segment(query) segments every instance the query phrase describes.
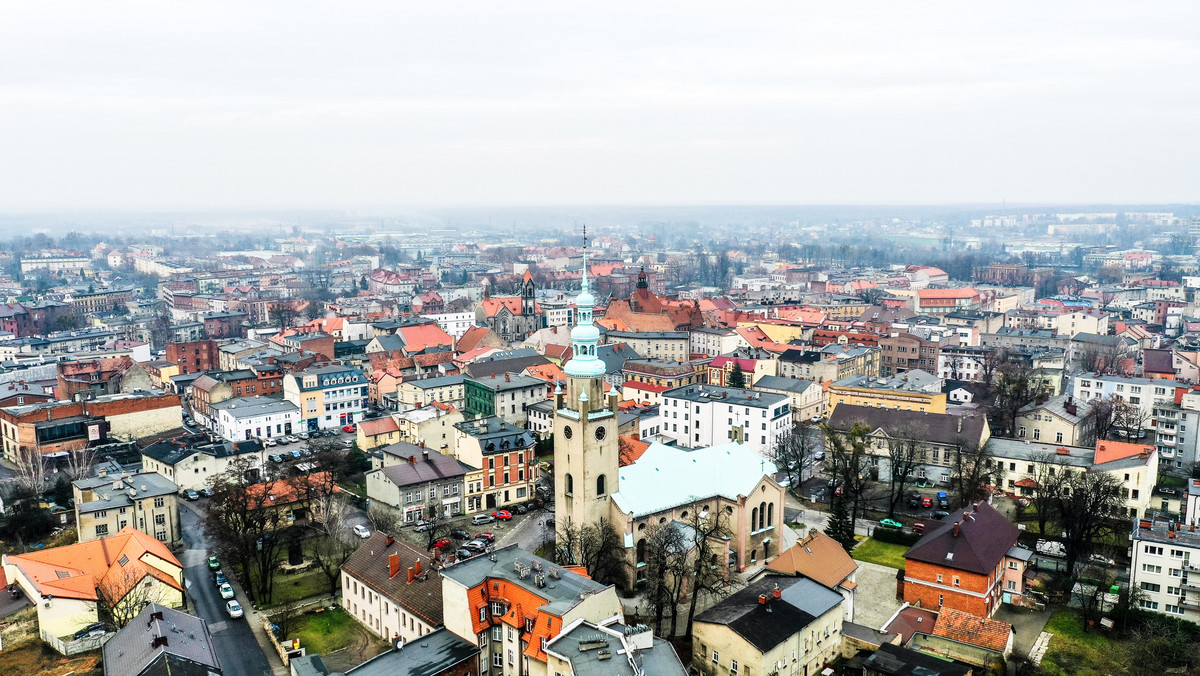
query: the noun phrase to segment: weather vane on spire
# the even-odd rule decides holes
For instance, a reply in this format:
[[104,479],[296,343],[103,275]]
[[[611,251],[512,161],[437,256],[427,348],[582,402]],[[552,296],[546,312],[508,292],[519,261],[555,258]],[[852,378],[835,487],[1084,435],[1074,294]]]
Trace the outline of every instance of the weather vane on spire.
[[583,247],[586,251],[588,245],[588,241],[587,234],[586,223],[583,227]]

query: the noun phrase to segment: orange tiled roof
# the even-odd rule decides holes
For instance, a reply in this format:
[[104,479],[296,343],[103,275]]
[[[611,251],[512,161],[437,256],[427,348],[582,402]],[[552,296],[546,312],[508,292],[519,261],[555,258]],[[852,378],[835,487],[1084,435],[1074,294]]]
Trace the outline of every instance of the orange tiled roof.
[[454,346],[454,339],[435,323],[404,327],[398,330],[405,342],[404,349],[409,352],[417,352],[434,346]]
[[[246,488],[247,493],[257,498],[261,501],[263,493],[269,491],[268,500],[270,505],[283,505],[293,503],[309,497],[309,491],[320,491],[324,486],[333,485],[333,492],[339,492],[340,488],[330,481],[330,472],[321,472],[265,483],[253,484]],[[262,506],[268,506],[266,502]]]
[[[481,301],[480,305],[487,317],[493,317],[505,307],[513,314],[519,316],[523,315],[522,308],[522,299],[519,297],[503,297],[501,298],[488,298]],[[535,303],[535,314],[539,314],[542,312],[540,306]]]
[[1126,442],[1108,441],[1099,441],[1096,446],[1096,452],[1094,462],[1097,465],[1154,451],[1154,446]]
[[[468,590],[468,601],[474,635],[478,634],[496,622],[513,627],[528,644],[523,654],[533,659],[544,662],[547,658],[541,647],[541,638],[550,639],[558,634],[562,626],[562,618],[542,610],[547,600],[516,584],[503,579],[486,579],[483,583]],[[489,605],[491,601],[502,601],[507,604],[508,610],[504,616],[497,618],[491,615]],[[532,632],[526,632],[526,620],[533,620]],[[480,621],[480,608],[486,609],[483,614],[486,620]]]
[[490,330],[489,328],[480,326],[470,326],[458,340],[455,349],[458,352],[468,352],[478,347],[487,334]]
[[619,462],[620,466],[627,466],[637,461],[644,453],[649,448],[649,444],[640,440],[633,436],[620,436],[618,440],[619,452]]
[[[18,566],[43,594],[86,600],[98,600],[97,587],[103,586],[117,591],[117,595],[124,597],[124,593],[149,575],[182,592],[180,581],[142,562],[148,557],[155,557],[182,569],[182,565],[163,543],[128,526],[115,535],[106,538],[16,555],[8,555],[8,563]],[[122,566],[119,561],[124,557],[126,563]]]
[[855,572],[858,567],[856,563],[835,540],[818,531],[814,536],[801,539],[797,544],[782,552],[767,566],[768,570],[787,575],[797,575],[807,577],[827,587],[833,589],[847,582],[847,578]]
[[1007,622],[975,615],[948,607],[943,607],[938,614],[938,618],[933,629],[933,635],[949,638],[966,644],[980,646],[998,652],[1004,652],[1013,631],[1012,625]]

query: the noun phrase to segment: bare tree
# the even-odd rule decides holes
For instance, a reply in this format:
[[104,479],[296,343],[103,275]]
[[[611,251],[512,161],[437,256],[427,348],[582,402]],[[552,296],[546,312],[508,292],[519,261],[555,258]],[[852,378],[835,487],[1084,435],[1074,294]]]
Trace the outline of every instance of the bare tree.
[[70,481],[76,481],[86,478],[91,478],[97,456],[95,448],[85,448],[70,453],[67,457],[65,471]]
[[1048,388],[1040,369],[1034,369],[1030,362],[1022,359],[1005,362],[999,366],[993,381],[989,409],[996,428],[1004,431],[1006,436],[1015,437],[1015,421],[1022,408],[1048,393]]
[[684,583],[688,572],[688,556],[690,548],[684,540],[684,532],[675,522],[651,526],[637,545],[638,563],[644,563],[645,579],[644,593],[655,615],[655,633],[661,636],[664,617],[669,610],[672,622],[671,637],[676,633],[678,612]]
[[606,584],[622,581],[626,572],[627,563],[624,557],[624,539],[611,522],[603,518],[593,524],[575,524],[567,519],[557,535],[559,562],[585,566],[590,577]]
[[119,629],[135,619],[147,604],[154,603],[171,607],[176,606],[172,598],[179,592],[149,574],[147,568],[141,564],[123,567],[112,576],[106,576],[97,582],[96,588],[97,600],[97,611],[101,621],[110,624],[112,628]]
[[1120,373],[1122,368],[1122,361],[1127,354],[1123,339],[1119,339],[1097,343],[1088,343],[1077,353],[1073,354],[1073,360],[1076,366],[1088,373],[1095,373],[1099,375],[1114,374]]
[[771,457],[777,468],[787,474],[792,487],[799,487],[804,479],[803,470],[815,453],[821,446],[819,427],[806,419],[793,423],[791,430],[780,437],[772,450]]
[[1108,439],[1114,427],[1117,401],[1113,396],[1102,398],[1098,398],[1089,402],[1090,407],[1085,424],[1091,431],[1091,442]]
[[34,495],[39,495],[44,491],[47,474],[46,468],[41,452],[36,449],[21,446],[13,453],[13,464],[16,481],[19,485]]
[[386,533],[396,533],[399,527],[399,516],[393,509],[373,503],[368,509],[367,515],[372,525],[373,530]]
[[960,438],[956,440],[954,455],[952,459],[952,474],[951,479],[958,497],[959,506],[966,506],[985,496],[985,487],[999,485],[1003,474],[1002,467],[994,461],[985,446]]
[[292,326],[295,316],[295,310],[291,303],[286,301],[281,301],[272,304],[268,311],[268,316],[272,325],[277,326],[283,331]]
[[723,598],[729,594],[729,570],[727,558],[727,544],[733,534],[728,522],[728,512],[718,504],[711,509],[693,510],[686,523],[690,532],[687,540],[691,546],[690,602],[687,617],[686,635],[693,634],[693,622],[699,598],[702,593],[710,598]]
[[885,430],[887,436],[886,441],[889,464],[888,481],[888,517],[893,517],[897,508],[901,503],[910,480],[918,465],[917,452],[921,444],[922,431],[916,425],[895,425]]
[[1136,404],[1131,403],[1123,399],[1116,399],[1113,409],[1113,421],[1112,425],[1118,435],[1134,439],[1142,438],[1146,425],[1150,422],[1150,412],[1146,411]]
[[1059,525],[1065,534],[1064,543],[1066,550],[1067,575],[1072,577],[1079,561],[1090,553],[1097,542],[1124,525],[1128,514],[1125,508],[1120,479],[1111,474],[1080,471],[1070,471],[1062,484],[1062,488],[1054,498],[1056,502],[1055,511]]
[[1055,518],[1059,495],[1070,471],[1062,456],[1049,452],[1044,451],[1033,454],[1031,458],[1034,470],[1030,478],[1036,483],[1033,489],[1033,506],[1039,523],[1039,533],[1045,534],[1049,522]]
[[329,584],[330,594],[334,593],[341,579],[340,567],[358,547],[353,533],[349,518],[353,510],[341,494],[332,494],[332,499],[326,501],[321,520],[317,523],[316,536],[311,539],[310,551],[313,561],[326,577]]
[[822,427],[830,452],[832,463],[831,476],[835,486],[841,485],[845,496],[851,505],[851,518],[856,520],[861,512],[859,508],[870,485],[870,470],[872,463],[870,449],[872,441],[870,427],[859,420],[847,429],[839,430],[827,425]]

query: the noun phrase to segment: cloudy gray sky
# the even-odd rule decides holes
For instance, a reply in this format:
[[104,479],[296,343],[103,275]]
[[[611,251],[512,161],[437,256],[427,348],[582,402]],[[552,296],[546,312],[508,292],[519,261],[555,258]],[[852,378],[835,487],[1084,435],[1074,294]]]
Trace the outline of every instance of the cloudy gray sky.
[[1200,2],[859,3],[489,2],[48,2],[36,0],[0,4],[0,208],[117,208],[336,207],[414,205],[785,203],[1139,202],[1200,200]]

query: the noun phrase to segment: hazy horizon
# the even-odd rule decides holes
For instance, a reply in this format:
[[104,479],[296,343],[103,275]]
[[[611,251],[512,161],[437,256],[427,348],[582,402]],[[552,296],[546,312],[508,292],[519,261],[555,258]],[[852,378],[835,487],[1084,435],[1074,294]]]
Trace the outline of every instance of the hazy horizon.
[[219,2],[182,6],[145,2],[43,4],[6,4],[0,29],[0,124],[9,132],[0,161],[0,213],[17,214],[329,211],[752,207],[979,208],[1080,205],[1193,205],[1200,201],[1200,36],[1200,5],[1184,2],[967,5],[823,4],[610,3],[600,7],[541,2],[439,4]]

